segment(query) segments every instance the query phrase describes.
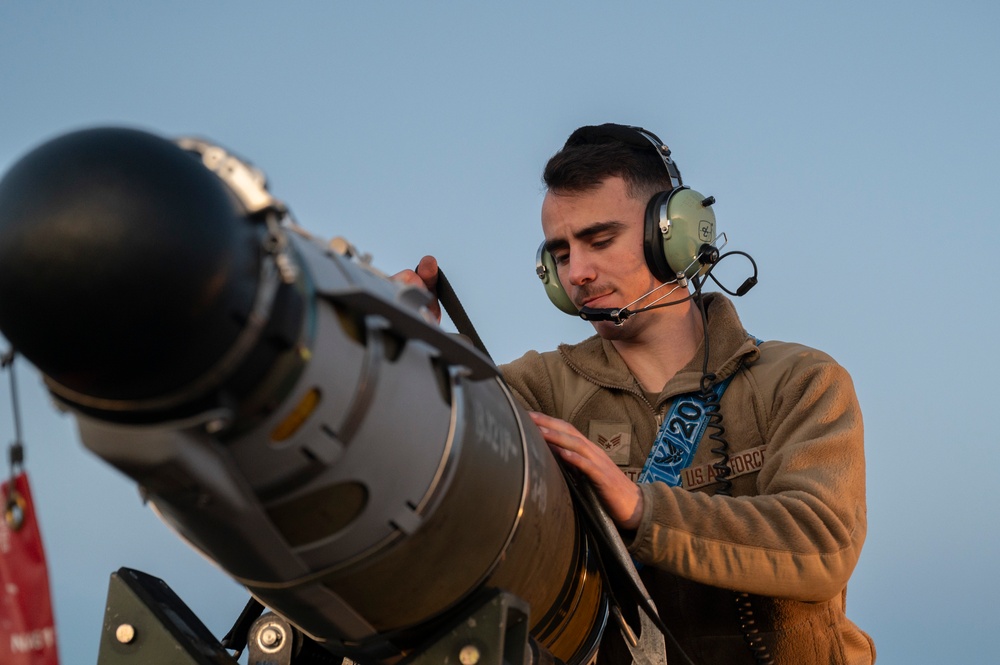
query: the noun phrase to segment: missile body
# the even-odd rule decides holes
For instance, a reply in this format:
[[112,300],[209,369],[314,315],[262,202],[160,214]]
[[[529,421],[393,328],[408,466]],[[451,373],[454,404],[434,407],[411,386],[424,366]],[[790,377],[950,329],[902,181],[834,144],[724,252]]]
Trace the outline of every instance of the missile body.
[[96,129],[62,136],[26,155],[0,182],[0,331],[41,370],[55,399],[76,417],[85,446],[135,480],[164,521],[267,605],[332,652],[368,662],[398,660],[455,616],[483,589],[506,589],[528,602],[533,639],[566,664],[590,661],[604,625],[607,604],[591,550],[553,457],[487,357],[425,319],[423,292],[393,282],[350,254],[325,246],[288,223],[283,206],[269,196],[254,169],[206,143],[175,143],[136,130]]

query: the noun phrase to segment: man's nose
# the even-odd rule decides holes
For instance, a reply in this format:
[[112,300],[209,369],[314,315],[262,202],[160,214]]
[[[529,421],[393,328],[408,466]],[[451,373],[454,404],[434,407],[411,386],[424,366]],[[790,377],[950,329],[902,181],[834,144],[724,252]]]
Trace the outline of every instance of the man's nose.
[[596,271],[592,262],[585,257],[577,255],[578,257],[572,257],[567,268],[568,272],[568,280],[571,285],[577,286],[581,286],[592,281],[596,278]]

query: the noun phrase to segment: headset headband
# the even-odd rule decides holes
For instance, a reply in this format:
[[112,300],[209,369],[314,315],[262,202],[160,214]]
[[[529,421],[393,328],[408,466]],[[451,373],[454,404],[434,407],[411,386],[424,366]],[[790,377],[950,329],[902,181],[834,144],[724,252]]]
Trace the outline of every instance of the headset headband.
[[671,157],[671,152],[668,146],[652,132],[636,126],[621,125],[613,123],[606,123],[601,125],[580,127],[571,134],[564,145],[564,149],[571,147],[585,145],[596,145],[616,142],[642,149],[647,149],[651,146],[662,161],[670,178],[672,190],[681,187],[683,183],[678,167]]

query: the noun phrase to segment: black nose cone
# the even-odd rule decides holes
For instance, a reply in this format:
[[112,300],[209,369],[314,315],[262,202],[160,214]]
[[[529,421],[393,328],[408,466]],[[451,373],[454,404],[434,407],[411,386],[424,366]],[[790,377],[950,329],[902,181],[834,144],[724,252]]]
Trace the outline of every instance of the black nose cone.
[[217,176],[200,164],[198,157],[157,136],[132,129],[102,128],[69,133],[38,147],[16,163],[0,182],[0,331],[25,356],[55,382],[78,393],[104,399],[146,399],[172,392],[200,376],[231,346],[251,308],[258,278],[260,229],[247,218],[241,205]]

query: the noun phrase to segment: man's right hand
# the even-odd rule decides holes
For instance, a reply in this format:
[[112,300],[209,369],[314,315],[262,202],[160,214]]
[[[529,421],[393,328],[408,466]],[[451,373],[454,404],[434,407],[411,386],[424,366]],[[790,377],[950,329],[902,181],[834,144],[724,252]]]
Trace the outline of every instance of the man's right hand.
[[435,297],[432,303],[428,304],[428,309],[439,323],[441,319],[441,309],[440,304],[436,297],[436,293],[439,267],[436,258],[432,256],[424,256],[418,264],[416,270],[404,270],[392,276],[392,279],[408,285],[421,287],[431,292]]
[[568,422],[537,412],[528,412],[552,451],[568,464],[578,469],[590,480],[597,494],[610,516],[623,531],[634,531],[640,525],[644,506],[643,494],[638,485],[629,479],[602,449],[587,438]]

